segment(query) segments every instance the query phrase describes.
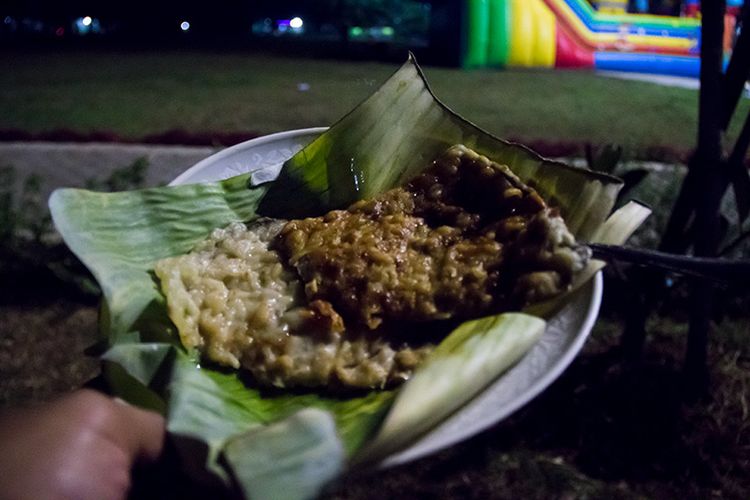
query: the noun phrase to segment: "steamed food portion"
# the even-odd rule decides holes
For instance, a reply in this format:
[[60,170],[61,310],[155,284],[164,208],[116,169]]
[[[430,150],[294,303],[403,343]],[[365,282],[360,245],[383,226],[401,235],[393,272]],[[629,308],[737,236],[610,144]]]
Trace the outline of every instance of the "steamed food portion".
[[576,272],[584,268],[590,255],[577,244],[562,220],[531,187],[525,185],[508,169],[462,146],[453,146],[405,186],[315,218],[287,221],[264,220],[248,226],[239,223],[217,231],[189,254],[160,261],[155,269],[168,303],[169,312],[185,347],[198,349],[203,356],[222,365],[248,369],[259,383],[280,386],[322,386],[381,387],[405,380],[440,340],[433,334],[444,324],[521,307],[567,290]]
[[243,353],[260,339],[277,337],[279,332],[288,332],[288,311],[292,308],[298,284],[291,272],[285,270],[277,254],[268,248],[271,240],[283,225],[283,220],[254,225],[250,231],[243,223],[235,223],[226,228],[214,230],[208,239],[200,244],[187,255],[161,260],[154,266],[168,299],[171,318],[177,327],[184,345],[201,349],[208,358],[221,364],[239,368]]

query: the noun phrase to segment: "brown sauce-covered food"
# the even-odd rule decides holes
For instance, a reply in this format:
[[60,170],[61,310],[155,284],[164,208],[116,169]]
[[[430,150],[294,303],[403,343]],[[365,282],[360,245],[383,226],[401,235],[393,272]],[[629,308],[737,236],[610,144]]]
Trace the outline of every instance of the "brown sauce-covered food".
[[434,334],[461,320],[522,307],[564,291],[588,260],[588,252],[577,245],[560,218],[531,187],[524,185],[506,166],[498,165],[462,146],[453,146],[407,185],[319,217],[288,221],[266,221],[248,226],[239,223],[216,231],[190,254],[161,260],[154,267],[168,302],[169,312],[185,347],[197,349],[205,358],[223,365],[247,369],[259,383],[273,386],[382,387],[405,380],[441,339]]
[[284,259],[296,269],[303,282],[306,299],[330,302],[347,324],[376,329],[387,320],[426,321],[454,318],[466,319],[502,310],[517,309],[561,292],[570,284],[573,274],[585,265],[587,254],[577,246],[561,220],[534,190],[524,184],[506,167],[493,162],[462,146],[455,146],[438,158],[433,165],[403,188],[392,189],[377,197],[357,202],[345,210],[332,211],[322,217],[291,221],[282,229],[277,246]]

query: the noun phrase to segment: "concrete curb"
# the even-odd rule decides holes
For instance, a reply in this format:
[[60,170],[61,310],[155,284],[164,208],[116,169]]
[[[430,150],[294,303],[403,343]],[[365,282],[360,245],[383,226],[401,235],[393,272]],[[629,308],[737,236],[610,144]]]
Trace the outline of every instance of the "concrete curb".
[[146,172],[146,186],[153,186],[166,183],[196,163],[219,150],[209,147],[97,143],[14,142],[0,142],[0,166],[10,166],[15,169],[17,176],[16,188],[20,189],[23,180],[31,175],[38,175],[43,179],[42,194],[46,199],[53,190],[60,187],[83,187],[89,179],[103,180],[109,177],[114,170],[131,165],[140,158],[145,158],[149,166]]

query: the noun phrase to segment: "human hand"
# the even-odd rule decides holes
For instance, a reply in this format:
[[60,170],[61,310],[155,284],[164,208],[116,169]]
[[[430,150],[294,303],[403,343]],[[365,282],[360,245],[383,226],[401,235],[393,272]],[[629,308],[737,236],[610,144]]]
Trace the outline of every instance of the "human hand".
[[51,403],[37,407],[8,411],[0,415],[0,499],[59,499],[104,500],[125,498],[130,488],[130,471],[135,462],[155,461],[162,452],[165,434],[165,425],[163,417],[153,412],[142,410],[85,388]]

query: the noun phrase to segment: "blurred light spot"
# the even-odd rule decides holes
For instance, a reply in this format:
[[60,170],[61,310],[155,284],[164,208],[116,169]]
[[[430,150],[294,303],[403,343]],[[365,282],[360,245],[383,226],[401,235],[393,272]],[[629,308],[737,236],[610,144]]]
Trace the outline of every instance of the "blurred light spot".
[[100,32],[100,24],[98,19],[88,16],[76,18],[73,28],[73,32],[74,32],[80,35],[85,35],[89,33],[96,33]]
[[385,26],[387,27],[383,27],[381,31],[384,36],[388,37],[392,37],[395,33],[395,29],[389,26]]
[[310,84],[305,82],[301,82],[297,84],[297,90],[301,92],[305,92],[310,90]]
[[354,37],[358,37],[363,35],[364,31],[361,27],[355,26],[350,29],[350,35]]
[[6,16],[4,19],[4,24],[10,24],[14,21],[13,20],[10,16]]
[[187,32],[190,28],[191,26],[189,22],[187,21],[182,21],[180,24],[180,28],[183,32]]
[[65,32],[64,28],[62,27],[58,27],[55,31],[55,35],[59,37],[63,36]]
[[303,24],[303,20],[299,17],[293,17],[289,22],[289,26],[293,29],[298,29],[302,28]]

